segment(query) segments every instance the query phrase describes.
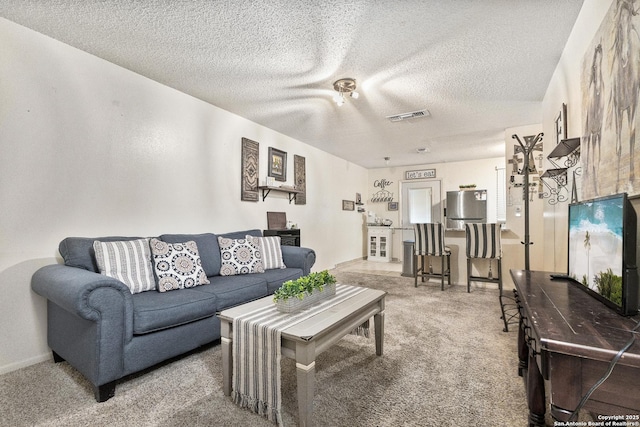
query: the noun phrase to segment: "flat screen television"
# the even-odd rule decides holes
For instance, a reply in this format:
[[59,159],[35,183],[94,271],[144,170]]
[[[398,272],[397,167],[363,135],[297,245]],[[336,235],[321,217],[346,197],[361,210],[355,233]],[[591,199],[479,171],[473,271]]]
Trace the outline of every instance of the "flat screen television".
[[568,275],[575,281],[581,284],[586,291],[624,316],[635,315],[638,311],[638,278],[636,262],[636,213],[625,192],[615,195],[569,204],[569,224]]

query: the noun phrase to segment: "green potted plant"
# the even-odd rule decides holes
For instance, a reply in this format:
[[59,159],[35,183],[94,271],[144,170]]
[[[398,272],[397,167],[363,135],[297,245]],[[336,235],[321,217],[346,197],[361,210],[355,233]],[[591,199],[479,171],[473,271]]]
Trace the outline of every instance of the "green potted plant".
[[301,277],[295,280],[290,280],[283,283],[281,287],[274,292],[273,300],[279,310],[285,312],[290,312],[300,310],[328,297],[335,295],[335,287],[336,281],[335,277],[328,272],[328,270],[317,272],[313,272],[306,276]]

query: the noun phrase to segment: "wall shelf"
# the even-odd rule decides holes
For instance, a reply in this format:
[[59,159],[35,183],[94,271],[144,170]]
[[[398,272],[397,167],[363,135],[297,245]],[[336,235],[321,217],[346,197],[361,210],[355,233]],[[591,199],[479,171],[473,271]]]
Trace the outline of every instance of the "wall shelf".
[[301,192],[303,191],[293,188],[273,187],[269,186],[261,186],[257,187],[262,191],[262,200],[264,201],[271,191],[283,192],[288,194],[289,204],[296,199],[297,194],[303,193]]
[[569,139],[564,139],[560,141],[547,157],[550,158],[560,158],[568,156],[574,153],[578,149],[580,148],[580,138],[571,138]]
[[[581,137],[562,139],[547,156],[548,161],[556,168],[547,169],[540,177],[540,182],[549,189],[544,193],[543,197],[549,197],[548,203],[553,205],[559,202],[564,202],[570,199],[564,192],[568,193],[569,177],[568,175],[569,169],[577,165],[580,158],[580,147]],[[572,175],[571,202],[577,201],[577,195],[576,180],[580,173],[580,167],[573,170]],[[555,182],[555,187],[547,183],[545,179],[549,179]]]

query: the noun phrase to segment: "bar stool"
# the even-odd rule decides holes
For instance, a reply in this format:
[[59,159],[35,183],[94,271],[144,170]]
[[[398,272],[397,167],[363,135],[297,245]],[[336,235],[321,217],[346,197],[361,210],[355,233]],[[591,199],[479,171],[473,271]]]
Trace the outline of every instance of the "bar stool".
[[[503,331],[508,333],[508,326],[518,315],[515,304],[505,303],[505,299],[509,300],[513,300],[513,298],[503,293],[503,277],[501,259],[501,248],[500,225],[493,223],[465,223],[466,239],[467,273],[467,292],[470,292],[470,282],[473,281],[497,283],[499,291],[499,299],[504,327]],[[489,259],[489,269],[486,276],[472,275],[472,261],[475,259]],[[494,276],[492,266],[494,260],[497,264],[497,276]]]
[[[420,223],[414,225],[415,240],[414,257],[414,283],[416,288],[418,285],[418,275],[420,275],[422,283],[427,278],[440,278],[441,282],[441,290],[444,291],[444,280],[446,276],[449,285],[451,285],[450,263],[451,249],[445,245],[444,236],[444,226],[440,223]],[[440,273],[434,273],[431,263],[429,261],[428,270],[426,268],[425,261],[427,257],[439,257],[441,260],[441,266]],[[418,260],[420,260],[420,267],[418,267]]]

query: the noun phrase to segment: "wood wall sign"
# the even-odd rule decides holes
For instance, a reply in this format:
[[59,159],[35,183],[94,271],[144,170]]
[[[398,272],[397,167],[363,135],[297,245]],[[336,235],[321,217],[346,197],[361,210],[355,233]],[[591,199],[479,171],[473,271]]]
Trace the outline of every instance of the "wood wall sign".
[[405,179],[409,180],[414,179],[436,178],[436,169],[425,169],[423,170],[418,170],[406,171],[405,175]]
[[258,185],[259,181],[259,143],[246,138],[242,138],[241,181],[241,201],[253,201],[257,202],[259,199]]
[[298,193],[295,198],[295,205],[306,205],[306,168],[305,157],[297,155],[294,155],[294,177],[295,189],[301,191],[301,193]]

